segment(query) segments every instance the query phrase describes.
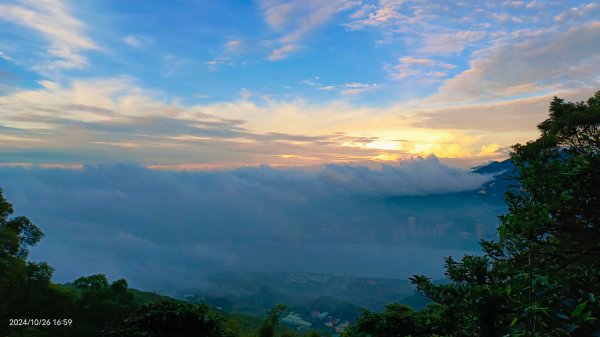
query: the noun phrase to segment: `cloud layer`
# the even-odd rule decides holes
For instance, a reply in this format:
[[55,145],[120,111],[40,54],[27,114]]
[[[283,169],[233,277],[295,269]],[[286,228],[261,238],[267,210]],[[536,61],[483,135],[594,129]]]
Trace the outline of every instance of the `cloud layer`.
[[[493,230],[496,207],[486,203],[473,204],[469,198],[459,202],[460,197],[443,197],[449,193],[474,190],[491,178],[449,167],[432,157],[375,169],[357,166],[331,165],[315,171],[285,170],[261,167],[221,171],[191,172],[157,171],[130,164],[109,164],[86,166],[80,169],[0,168],[0,185],[18,213],[30,216],[47,234],[41,245],[33,250],[32,258],[46,260],[56,267],[57,281],[67,281],[85,274],[103,272],[112,277],[126,276],[135,285],[148,289],[170,289],[192,287],[210,271],[223,269],[244,270],[307,270],[345,274],[405,277],[415,272],[440,272],[440,257],[454,251],[430,249],[436,246],[464,249],[466,242],[474,247],[477,240],[472,231],[477,221],[485,223]],[[406,218],[415,216],[422,231],[446,228],[445,239],[407,229]],[[423,265],[415,267],[405,254],[423,257]],[[451,224],[452,219],[461,219],[461,223]],[[394,264],[399,267],[395,271],[387,268]]]

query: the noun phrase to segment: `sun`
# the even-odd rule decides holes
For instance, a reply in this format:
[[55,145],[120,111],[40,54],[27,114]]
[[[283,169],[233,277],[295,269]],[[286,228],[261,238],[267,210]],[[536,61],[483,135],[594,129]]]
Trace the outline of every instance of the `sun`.
[[388,141],[378,140],[369,143],[365,145],[366,148],[384,150],[393,151],[401,149],[401,144],[398,142],[392,141]]

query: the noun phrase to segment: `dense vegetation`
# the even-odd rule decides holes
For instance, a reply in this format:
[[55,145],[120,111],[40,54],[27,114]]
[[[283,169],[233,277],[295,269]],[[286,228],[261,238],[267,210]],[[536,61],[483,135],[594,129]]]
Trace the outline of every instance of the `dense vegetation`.
[[[401,304],[390,304],[381,312],[363,311],[356,323],[344,332],[345,337],[375,336],[600,336],[600,306],[598,298],[600,289],[600,91],[586,102],[572,103],[556,98],[550,104],[550,117],[538,126],[541,135],[537,140],[514,146],[511,158],[516,167],[515,186],[505,194],[509,212],[500,217],[499,240],[481,242],[482,255],[465,255],[459,262],[449,257],[445,262],[446,275],[450,283],[435,284],[425,276],[413,276],[411,280],[419,292],[434,301],[419,312]],[[0,336],[257,336],[261,337],[298,336],[295,331],[281,327],[280,321],[289,310],[284,306],[277,306],[270,310],[262,322],[248,317],[222,314],[205,305],[187,303],[129,289],[126,280],[108,281],[104,274],[78,278],[72,284],[60,285],[51,282],[52,268],[46,263],[28,262],[28,248],[38,243],[44,235],[26,216],[12,217],[13,209],[0,190]],[[9,325],[9,318],[71,319],[72,321],[49,322],[50,326],[23,325],[19,326]],[[318,336],[317,332],[307,332],[304,336]]]

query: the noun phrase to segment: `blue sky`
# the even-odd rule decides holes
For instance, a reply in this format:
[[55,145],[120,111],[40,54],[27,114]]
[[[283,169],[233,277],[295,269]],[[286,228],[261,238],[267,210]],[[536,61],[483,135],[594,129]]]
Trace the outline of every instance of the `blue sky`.
[[554,94],[572,100],[584,100],[600,88],[600,4],[590,1],[410,1],[390,0],[368,1],[337,0],[179,1],[107,1],[19,0],[0,3],[0,164],[74,166],[87,163],[129,161],[155,168],[216,168],[266,164],[274,166],[308,166],[334,162],[381,162],[431,154],[463,166],[506,157],[510,145],[536,137],[535,125],[545,118],[549,101]]

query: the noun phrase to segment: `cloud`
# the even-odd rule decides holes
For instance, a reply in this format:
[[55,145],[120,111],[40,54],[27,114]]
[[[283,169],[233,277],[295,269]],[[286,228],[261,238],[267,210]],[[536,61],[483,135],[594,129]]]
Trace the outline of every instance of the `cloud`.
[[[413,126],[420,127],[480,130],[482,135],[497,137],[491,142],[500,142],[507,145],[518,142],[525,142],[537,136],[536,126],[548,116],[548,104],[556,93],[552,92],[545,94],[536,94],[530,97],[525,97],[489,102],[481,102],[433,108],[426,110],[417,111]],[[563,90],[559,96],[569,101],[583,101],[593,95],[596,89],[589,89]]]
[[123,42],[134,48],[141,49],[147,46],[153,42],[153,38],[147,36],[133,35],[128,35],[123,38]]
[[235,50],[239,49],[242,45],[242,41],[240,40],[229,40],[229,41],[225,43],[225,47],[229,50]]
[[419,65],[430,66],[436,63],[437,62],[431,59],[421,58],[417,58],[409,56],[407,56],[405,57],[400,58],[400,61],[405,64],[414,65]]
[[395,65],[387,64],[384,65],[384,69],[387,70],[393,80],[403,80],[407,78],[413,78],[417,77],[426,78],[437,78],[447,76],[447,71],[455,67],[454,65],[447,63],[427,58],[418,58],[410,56],[407,56],[399,58],[399,63]]
[[288,23],[288,18],[293,17],[295,6],[293,3],[278,3],[274,1],[266,1],[262,3],[264,7],[266,7],[264,15],[265,15],[265,19],[270,26],[278,30],[282,30]]
[[290,44],[289,45],[285,45],[280,48],[273,50],[267,59],[270,61],[277,61],[286,58],[292,53],[296,51],[300,48],[298,45],[294,45]]
[[88,60],[80,53],[85,50],[96,50],[101,49],[95,42],[85,35],[86,26],[71,14],[71,10],[63,0],[46,0],[38,1],[24,0],[16,4],[0,4],[0,19],[20,25],[39,32],[50,44],[47,50],[47,57],[51,60],[51,63],[40,66],[42,70],[50,70],[56,68],[85,68]]
[[12,57],[11,57],[4,52],[2,51],[0,51],[0,58],[1,58],[7,61],[12,61]]
[[544,31],[538,34],[526,36],[511,43],[500,43],[476,53],[467,70],[453,78],[446,81],[434,99],[448,102],[473,99],[481,100],[539,93],[543,94],[571,88],[597,87],[599,83],[597,75],[600,71],[600,46],[596,41],[600,33],[600,22],[595,22],[563,31]]
[[370,84],[366,83],[350,82],[342,85],[342,88],[341,93],[344,95],[355,95],[369,91],[371,91],[377,89],[377,84],[373,83]]
[[591,4],[575,6],[569,2],[560,2],[546,3],[542,6],[534,1],[527,3],[519,1],[506,1],[501,3],[489,2],[446,2],[402,0],[374,0],[363,2],[362,6],[347,17],[344,26],[350,30],[367,30],[377,32],[382,36],[375,42],[380,45],[403,45],[410,50],[429,57],[439,55],[450,57],[454,54],[463,54],[487,47],[503,40],[506,35],[521,31],[532,31],[544,28],[550,29],[575,27],[593,21],[600,7]]
[[424,159],[420,158],[396,165],[383,165],[381,170],[374,170],[364,166],[334,165],[328,165],[324,171],[320,173],[321,177],[331,182],[335,182],[339,187],[348,191],[380,196],[417,195],[456,192],[475,189],[491,177],[485,176],[475,176],[466,170],[453,169],[443,164],[435,157],[432,156]]
[[398,21],[406,18],[407,17],[399,12],[400,8],[404,3],[404,1],[392,0],[382,0],[375,4],[368,4],[364,5],[350,16],[353,20],[346,25],[351,29],[362,29],[369,26],[379,26],[397,22]]
[[[485,161],[486,157],[479,156],[481,146],[497,142],[502,148],[513,144],[515,139],[503,134],[473,133],[473,130],[509,129],[523,130],[523,125],[532,126],[527,136],[535,134],[535,124],[544,118],[539,113],[513,118],[520,109],[496,115],[496,122],[491,122],[481,114],[477,114],[477,106],[461,105],[443,109],[428,101],[411,106],[395,105],[388,107],[361,106],[342,99],[346,96],[379,89],[380,85],[357,82],[324,85],[318,77],[301,82],[317,89],[339,93],[340,99],[324,103],[311,103],[301,100],[279,100],[243,91],[241,97],[229,101],[187,105],[171,99],[163,93],[141,88],[134,78],[124,76],[117,78],[78,80],[65,84],[43,80],[38,89],[15,91],[0,97],[0,125],[17,131],[9,138],[0,139],[1,163],[26,162],[38,164],[79,164],[92,162],[129,160],[166,167],[233,167],[251,164],[269,164],[277,166],[302,166],[326,163],[382,161],[431,154],[446,158],[466,158],[469,163]],[[396,146],[373,146],[373,142]],[[411,63],[424,63],[410,59]]]
[[[157,171],[130,164],[88,165],[78,169],[56,169],[1,167],[0,184],[18,214],[26,214],[45,231],[46,237],[32,252],[32,258],[47,260],[56,268],[56,281],[65,282],[86,274],[105,273],[112,277],[125,277],[135,286],[153,290],[193,288],[211,271],[222,269],[247,270],[304,270],[325,271],[308,252],[317,249],[337,257],[344,244],[354,247],[345,257],[326,265],[332,273],[361,274],[363,269],[378,275],[410,275],[415,269],[390,272],[386,267],[373,268],[370,262],[381,261],[382,256],[369,250],[375,244],[390,248],[398,244],[411,244],[411,240],[395,243],[389,239],[393,229],[402,230],[408,216],[417,216],[417,222],[423,229],[459,217],[463,223],[447,229],[448,238],[476,247],[476,238],[461,241],[452,237],[465,228],[472,231],[476,221],[485,221],[493,227],[495,216],[488,205],[471,201],[447,203],[444,193],[473,190],[491,178],[448,167],[433,157],[384,166],[376,169],[352,165],[331,165],[312,171],[280,170],[264,166],[238,169],[196,172]],[[433,269],[440,269],[438,258],[421,262]],[[404,257],[388,255],[385,265]],[[370,266],[356,265],[357,255]]]
[[377,89],[377,84],[373,83],[367,83],[351,82],[340,84],[325,84],[321,83],[319,77],[315,77],[300,81],[299,84],[301,84],[316,88],[318,90],[325,91],[338,92],[344,95],[355,95],[363,93],[368,91],[372,91]]
[[419,49],[420,52],[430,54],[448,54],[461,52],[470,45],[483,39],[486,35],[486,33],[481,31],[455,31],[457,32],[432,34],[426,34],[422,36],[422,45]]
[[339,12],[354,6],[354,2],[346,0],[334,0],[330,1],[310,0],[293,0],[289,1],[271,0],[263,0],[260,2],[263,9],[263,14],[266,21],[272,29],[282,35],[276,40],[280,46],[271,52],[267,59],[271,61],[277,61],[285,58],[294,52],[300,49],[301,41],[314,30],[329,21],[332,16]]
[[554,20],[560,23],[581,23],[581,21],[590,18],[597,18],[600,13],[600,4],[596,3],[589,3],[587,4],[583,4],[579,6],[575,6],[568,9],[554,16]]
[[224,65],[228,66],[232,66],[234,63],[232,58],[230,57],[219,57],[219,58],[207,61],[203,63],[208,66],[209,70],[213,71],[217,71],[218,70],[220,66]]
[[[337,103],[324,109],[299,103],[271,101],[258,105],[247,90],[242,91],[242,97],[237,101],[188,106],[169,103],[158,93],[143,89],[130,76],[109,79],[81,80],[64,86],[56,82],[42,81],[40,89],[19,91],[0,97],[0,125],[17,130],[20,137],[1,140],[3,161],[29,161],[39,164],[72,164],[110,160],[131,160],[162,165],[187,164],[238,166],[250,163],[265,163],[285,165],[307,165],[300,159],[317,156],[323,162],[363,160],[380,155],[375,149],[341,147],[339,129],[333,126],[336,120],[347,120],[352,115],[363,115],[361,111],[351,112]],[[351,82],[345,90],[365,90],[361,84]],[[23,142],[18,139],[35,139],[38,143]],[[322,117],[316,120],[310,116],[322,113]],[[307,121],[313,131],[307,135]],[[285,158],[280,155],[291,155],[297,156]],[[322,130],[325,125],[332,130]],[[126,144],[135,146],[113,146]]]

